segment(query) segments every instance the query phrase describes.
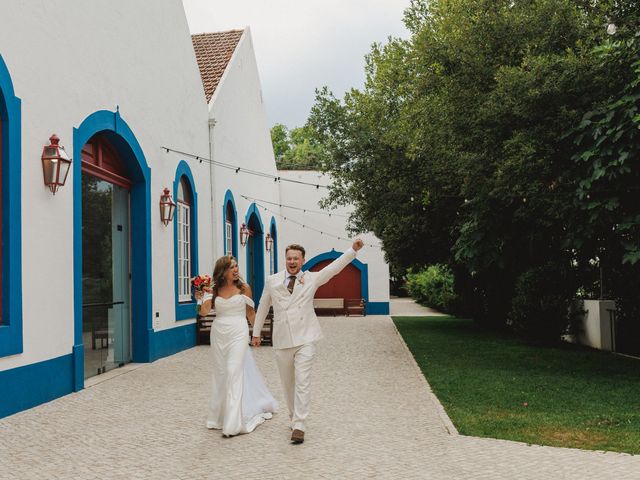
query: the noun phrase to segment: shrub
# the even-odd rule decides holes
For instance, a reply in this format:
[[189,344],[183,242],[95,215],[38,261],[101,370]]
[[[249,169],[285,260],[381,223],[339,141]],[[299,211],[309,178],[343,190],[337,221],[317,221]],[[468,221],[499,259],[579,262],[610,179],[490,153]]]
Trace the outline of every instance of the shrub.
[[562,334],[567,331],[574,307],[574,296],[576,289],[575,283],[570,272],[554,263],[549,262],[541,266],[535,267],[525,271],[517,279],[508,320],[515,331],[532,340],[545,343],[553,343],[559,341]]
[[441,265],[432,265],[419,272],[415,273],[410,270],[407,275],[406,288],[410,295],[419,303],[443,312],[449,312],[456,300],[456,294],[454,288],[454,276],[451,270],[447,266]]

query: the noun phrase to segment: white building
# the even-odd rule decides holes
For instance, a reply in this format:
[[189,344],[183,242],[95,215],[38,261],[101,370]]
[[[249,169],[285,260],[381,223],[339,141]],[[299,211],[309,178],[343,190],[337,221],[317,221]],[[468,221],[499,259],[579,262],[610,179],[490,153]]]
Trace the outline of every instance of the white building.
[[[188,280],[197,273],[210,273],[215,258],[231,251],[258,297],[266,275],[283,267],[284,245],[296,242],[307,247],[308,269],[349,247],[344,230],[344,217],[288,210],[302,204],[315,211],[323,190],[288,181],[284,178],[316,182],[315,172],[280,172],[276,170],[249,29],[190,36],[180,0],[108,0],[51,0],[44,2],[3,1],[0,19],[0,115],[2,316],[0,322],[0,418],[83,388],[87,378],[130,362],[150,362],[195,345],[195,307]],[[388,271],[379,248],[367,247],[353,264],[360,275],[360,295],[368,301],[368,313],[388,313]],[[53,195],[44,184],[41,156],[53,133],[73,159],[66,183]],[[175,216],[166,226],[161,220],[159,203],[166,187],[177,204]],[[307,221],[333,235],[327,237],[298,224]],[[251,234],[242,246],[239,232],[244,222]],[[275,241],[270,253],[265,247],[267,233]]]

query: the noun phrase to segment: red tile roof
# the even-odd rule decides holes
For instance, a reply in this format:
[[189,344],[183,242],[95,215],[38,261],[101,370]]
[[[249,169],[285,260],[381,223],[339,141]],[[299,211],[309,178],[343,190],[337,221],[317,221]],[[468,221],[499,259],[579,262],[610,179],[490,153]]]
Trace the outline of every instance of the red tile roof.
[[212,97],[242,35],[245,30],[231,30],[231,31],[212,33],[205,33],[192,35],[192,40],[204,88],[207,104]]

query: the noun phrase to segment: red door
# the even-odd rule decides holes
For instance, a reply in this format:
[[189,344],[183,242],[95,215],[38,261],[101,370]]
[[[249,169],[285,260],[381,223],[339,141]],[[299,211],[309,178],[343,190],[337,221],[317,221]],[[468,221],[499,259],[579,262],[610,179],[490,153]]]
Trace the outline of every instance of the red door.
[[[319,288],[316,293],[315,298],[332,298],[359,299],[362,297],[361,288],[361,275],[359,270],[353,265],[349,263],[341,272],[335,276],[327,283]],[[310,270],[316,272],[321,270],[334,260],[324,260],[313,266]]]

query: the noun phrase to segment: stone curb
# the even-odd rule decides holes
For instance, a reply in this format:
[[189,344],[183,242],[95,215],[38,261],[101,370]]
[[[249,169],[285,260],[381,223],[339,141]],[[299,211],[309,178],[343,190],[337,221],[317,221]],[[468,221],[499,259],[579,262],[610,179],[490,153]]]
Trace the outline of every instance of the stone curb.
[[444,430],[451,435],[459,435],[459,433],[454,425],[437,397],[433,392],[428,382],[410,350],[404,340],[391,316],[388,316],[393,326],[394,331],[405,352],[409,362],[411,363],[417,375],[424,384],[427,392],[427,397],[433,405],[441,421],[442,421]]

